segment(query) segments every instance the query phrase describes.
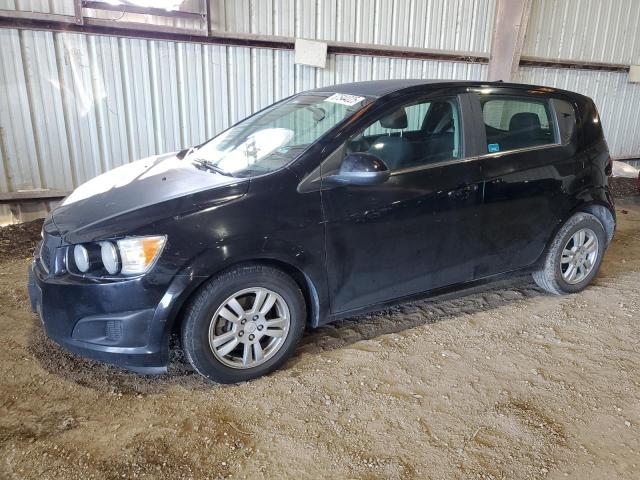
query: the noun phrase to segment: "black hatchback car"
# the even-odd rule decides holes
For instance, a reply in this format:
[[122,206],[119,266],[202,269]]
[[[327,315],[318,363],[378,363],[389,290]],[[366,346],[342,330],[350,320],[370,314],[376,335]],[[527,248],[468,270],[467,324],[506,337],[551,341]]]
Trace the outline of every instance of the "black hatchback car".
[[500,83],[406,80],[362,82],[322,88],[297,94],[256,113],[203,144],[184,151],[140,160],[106,173],[79,187],[54,210],[44,224],[43,238],[30,268],[30,297],[50,338],[74,352],[149,374],[167,370],[170,333],[180,332],[185,355],[198,373],[218,382],[239,382],[277,369],[293,351],[304,329],[422,295],[432,295],[509,272],[530,268],[539,287],[556,294],[576,292],[585,288],[597,272],[615,228],[615,213],[608,185],[611,162],[594,102],[582,95],[546,87]]

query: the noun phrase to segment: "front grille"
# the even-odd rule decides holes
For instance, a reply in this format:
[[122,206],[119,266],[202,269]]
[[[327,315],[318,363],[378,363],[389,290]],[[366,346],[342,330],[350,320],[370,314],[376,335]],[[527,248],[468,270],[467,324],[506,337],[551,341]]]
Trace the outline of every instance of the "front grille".
[[41,264],[47,273],[48,271],[49,273],[49,269],[51,258],[51,253],[44,240],[43,240],[40,245],[40,258]]
[[43,238],[40,250],[40,261],[43,268],[47,273],[53,272],[55,271],[56,249],[60,246],[61,240],[59,237],[43,232]]

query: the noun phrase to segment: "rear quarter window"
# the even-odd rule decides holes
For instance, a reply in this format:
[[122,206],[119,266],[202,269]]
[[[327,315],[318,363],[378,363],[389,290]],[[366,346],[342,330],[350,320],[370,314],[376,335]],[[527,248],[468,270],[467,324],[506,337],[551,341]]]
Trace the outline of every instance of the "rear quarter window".
[[576,112],[574,106],[567,101],[559,99],[553,99],[551,101],[555,111],[558,124],[559,136],[560,143],[565,144],[571,143],[574,139],[576,132]]

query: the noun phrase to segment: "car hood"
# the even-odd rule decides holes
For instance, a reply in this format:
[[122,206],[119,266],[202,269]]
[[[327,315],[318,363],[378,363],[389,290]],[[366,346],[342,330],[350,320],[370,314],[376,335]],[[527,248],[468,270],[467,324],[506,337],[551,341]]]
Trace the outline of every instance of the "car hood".
[[52,213],[53,223],[61,236],[77,237],[69,241],[81,241],[90,233],[99,236],[106,232],[98,232],[108,227],[108,234],[128,233],[131,229],[174,215],[182,214],[237,198],[245,193],[250,182],[246,179],[239,179],[199,168],[191,162],[180,158],[175,153],[147,158],[116,168],[81,185],[68,196]]

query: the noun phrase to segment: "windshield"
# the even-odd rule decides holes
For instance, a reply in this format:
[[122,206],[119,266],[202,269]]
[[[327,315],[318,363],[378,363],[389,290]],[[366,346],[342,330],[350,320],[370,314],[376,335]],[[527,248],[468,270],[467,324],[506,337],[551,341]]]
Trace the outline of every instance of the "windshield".
[[239,177],[245,177],[267,173],[285,166],[301,154],[305,149],[333,127],[360,109],[369,102],[367,97],[322,92],[297,95],[270,107],[244,120],[200,146],[190,150],[186,158],[201,168]]

